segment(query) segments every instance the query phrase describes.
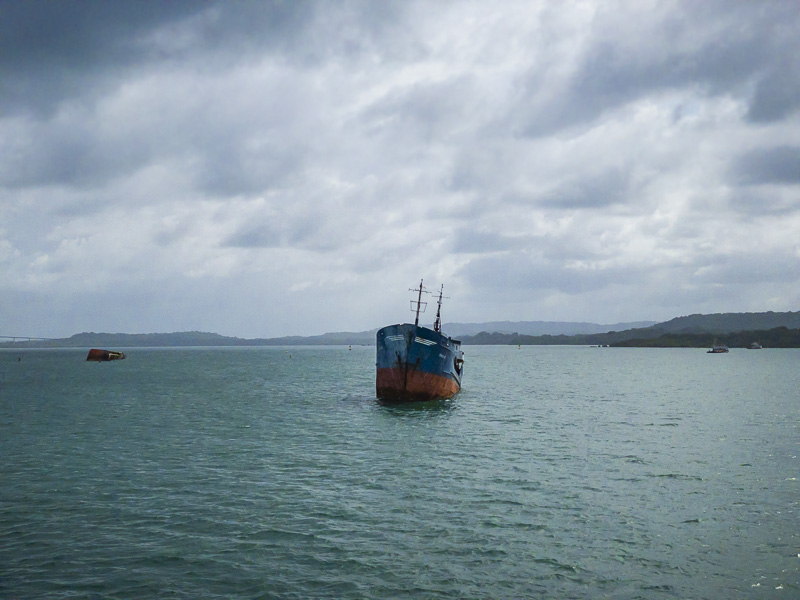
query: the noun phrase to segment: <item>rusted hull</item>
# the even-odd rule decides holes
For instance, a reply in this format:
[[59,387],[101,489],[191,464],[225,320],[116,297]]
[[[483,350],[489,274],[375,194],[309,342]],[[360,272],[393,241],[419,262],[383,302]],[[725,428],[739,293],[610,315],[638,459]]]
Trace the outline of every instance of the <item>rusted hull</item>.
[[409,324],[386,326],[377,332],[376,379],[376,394],[379,399],[394,402],[426,401],[450,398],[460,390],[463,365],[463,353],[460,348],[460,342],[431,329]]
[[104,362],[106,361],[121,360],[127,357],[122,352],[99,349],[91,349],[87,356],[87,361]]
[[407,371],[402,368],[392,368],[390,369],[378,369],[375,387],[379,399],[397,402],[423,402],[427,400],[440,400],[453,397],[460,389],[458,383],[441,375],[411,370]]

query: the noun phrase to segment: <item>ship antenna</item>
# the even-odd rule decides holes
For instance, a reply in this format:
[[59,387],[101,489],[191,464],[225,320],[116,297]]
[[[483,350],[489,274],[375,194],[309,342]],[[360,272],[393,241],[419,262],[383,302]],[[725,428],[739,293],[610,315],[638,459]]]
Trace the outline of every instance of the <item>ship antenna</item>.
[[449,297],[443,297],[443,283],[440,289],[440,293],[437,302],[438,305],[436,318],[434,324],[434,331],[441,332],[441,308],[443,299],[449,299]]
[[[411,309],[412,311],[416,310],[415,323],[415,326],[418,326],[419,316],[419,312],[424,312],[428,302],[422,302],[421,297],[422,293],[430,293],[423,288],[423,280],[421,279],[419,286],[419,288],[410,288],[409,291],[413,291],[418,292],[418,299],[416,302],[412,300],[411,303]],[[414,305],[416,304],[416,309],[415,309]]]

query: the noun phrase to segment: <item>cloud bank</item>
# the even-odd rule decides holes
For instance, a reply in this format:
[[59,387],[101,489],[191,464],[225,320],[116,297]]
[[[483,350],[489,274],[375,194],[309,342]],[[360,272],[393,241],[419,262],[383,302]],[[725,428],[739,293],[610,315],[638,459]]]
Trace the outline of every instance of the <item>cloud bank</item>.
[[800,15],[793,2],[686,2],[638,2],[219,2],[7,2],[0,4],[0,237],[0,334],[59,337],[82,331],[132,332],[202,330],[250,338],[364,329],[407,320],[407,290],[424,277],[431,286],[446,285],[445,321],[558,320],[606,322],[661,320],[698,312],[798,310],[800,294]]

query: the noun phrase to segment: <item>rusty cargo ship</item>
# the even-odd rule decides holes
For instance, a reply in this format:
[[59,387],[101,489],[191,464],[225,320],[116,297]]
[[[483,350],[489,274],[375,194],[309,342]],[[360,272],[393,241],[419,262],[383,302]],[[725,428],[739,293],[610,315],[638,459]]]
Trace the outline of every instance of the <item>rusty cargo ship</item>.
[[419,315],[428,304],[422,301],[422,294],[427,292],[420,281],[420,286],[409,291],[417,292],[417,300],[411,302],[412,309],[416,314],[414,324],[406,323],[387,326],[378,330],[376,338],[377,353],[376,368],[376,394],[380,400],[390,402],[430,401],[450,398],[460,390],[464,361],[461,342],[445,335],[441,330],[441,312],[443,285],[439,292],[437,314],[432,329],[419,325]]

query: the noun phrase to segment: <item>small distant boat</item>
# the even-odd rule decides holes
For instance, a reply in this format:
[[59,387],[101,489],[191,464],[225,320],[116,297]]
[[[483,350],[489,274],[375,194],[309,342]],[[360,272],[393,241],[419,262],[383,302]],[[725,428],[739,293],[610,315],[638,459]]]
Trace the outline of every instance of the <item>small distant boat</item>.
[[711,349],[706,352],[709,353],[729,353],[729,348],[725,344],[719,343],[716,339]]
[[752,343],[751,344],[748,348],[749,349],[762,349],[762,347],[760,343],[756,341]]
[[419,287],[412,290],[419,293],[417,300],[412,302],[412,311],[416,310],[415,324],[408,323],[386,326],[377,331],[376,392],[378,399],[390,402],[430,401],[450,398],[460,390],[464,360],[460,342],[441,333],[441,310],[443,285],[439,293],[437,314],[432,330],[419,325],[419,312],[428,304],[421,301],[422,293],[427,293],[420,281]]
[[90,349],[86,359],[86,361],[104,362],[107,361],[121,360],[127,358],[124,353],[117,351],[112,351],[101,349]]

